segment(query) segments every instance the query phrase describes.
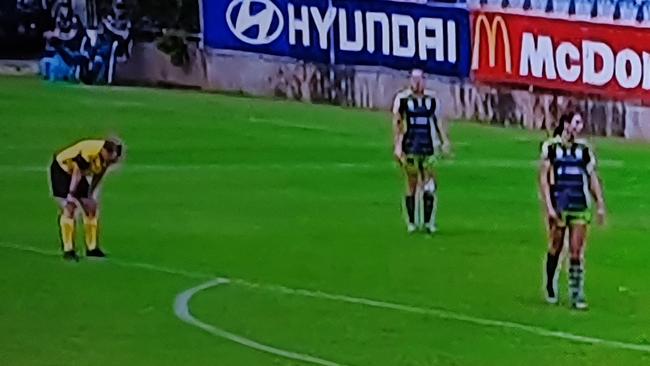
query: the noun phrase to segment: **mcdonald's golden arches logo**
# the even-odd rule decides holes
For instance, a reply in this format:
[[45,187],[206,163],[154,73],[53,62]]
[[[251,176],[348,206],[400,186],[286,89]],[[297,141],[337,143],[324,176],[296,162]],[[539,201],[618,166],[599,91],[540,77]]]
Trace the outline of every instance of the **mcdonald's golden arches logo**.
[[504,47],[504,54],[506,73],[512,73],[512,60],[510,38],[509,32],[504,19],[501,15],[496,15],[491,22],[485,14],[478,14],[475,19],[474,36],[472,62],[472,69],[477,70],[480,64],[481,36],[482,29],[485,29],[487,37],[488,55],[489,66],[493,69],[496,65],[497,39],[497,33],[500,29]]

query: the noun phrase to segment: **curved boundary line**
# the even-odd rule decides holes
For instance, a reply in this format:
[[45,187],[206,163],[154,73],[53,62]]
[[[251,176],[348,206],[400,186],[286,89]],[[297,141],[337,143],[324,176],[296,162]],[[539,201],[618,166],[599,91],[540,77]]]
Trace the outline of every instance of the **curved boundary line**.
[[332,294],[319,291],[296,289],[275,285],[263,285],[233,278],[232,283],[252,288],[257,288],[274,292],[347,303],[388,310],[393,310],[408,313],[427,315],[442,319],[451,320],[488,327],[517,330],[544,337],[567,340],[589,345],[600,345],[611,348],[637,351],[650,354],[650,345],[637,344],[579,335],[567,332],[550,330],[542,327],[507,321],[482,318],[446,310],[440,309],[419,307],[415,306],[354,297],[344,295]]
[[[518,330],[532,334],[551,338],[562,339],[590,345],[599,345],[615,349],[630,350],[650,354],[650,344],[639,344],[578,335],[571,333],[546,329],[541,327],[512,322],[481,318],[440,309],[426,308],[409,305],[366,299],[311,290],[297,289],[276,285],[261,284],[239,279],[230,279],[220,278],[220,280],[251,288],[265,290],[273,292],[355,304],[378,308],[418,314],[423,314],[445,319],[449,319],[477,325]],[[112,258],[106,262],[122,267],[135,268],[190,278],[206,280],[214,276],[206,273],[194,272],[164,267],[146,263],[132,262]],[[52,257],[57,257],[61,254],[57,251],[46,250],[30,246],[0,241],[0,248],[9,249]]]
[[224,330],[215,326],[205,323],[193,316],[190,311],[189,304],[193,296],[202,291],[212,288],[230,283],[229,279],[221,278],[217,278],[184,291],[176,296],[174,304],[174,312],[177,317],[186,323],[201,329],[215,336],[237,343],[246,347],[290,359],[314,364],[324,366],[344,366],[344,365],[312,356],[280,349],[266,345]]

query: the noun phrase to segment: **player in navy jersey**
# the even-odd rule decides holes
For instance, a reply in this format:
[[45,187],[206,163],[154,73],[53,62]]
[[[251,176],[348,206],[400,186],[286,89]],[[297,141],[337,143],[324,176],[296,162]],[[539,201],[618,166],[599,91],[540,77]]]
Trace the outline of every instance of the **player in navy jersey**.
[[[549,239],[546,263],[546,279],[547,301],[550,303],[557,303],[558,299],[556,295],[557,281],[556,273],[563,247],[568,244],[568,237],[565,231],[556,230],[555,224],[554,220],[549,220],[546,214],[545,204],[543,204],[543,215],[546,222],[546,226]],[[558,125],[554,129],[551,136],[541,143],[542,149],[544,145],[551,145],[562,141],[562,135],[566,126],[573,117],[574,113],[565,113],[560,117]],[[551,171],[549,171],[547,177],[547,181],[549,185],[549,190],[553,191]]]
[[394,155],[404,170],[407,180],[405,203],[408,218],[407,229],[411,233],[417,230],[416,220],[416,195],[418,191],[422,193],[421,204],[423,208],[423,219],[426,230],[430,233],[436,232],[437,183],[434,168],[437,161],[443,153],[448,153],[450,149],[450,143],[445,131],[441,128],[438,117],[438,103],[433,93],[425,88],[425,78],[422,70],[416,69],[411,72],[410,81],[410,87],[398,93],[395,98],[392,111],[393,115],[394,137]]
[[[566,244],[568,246],[569,239],[565,231],[564,233],[555,229],[555,220],[550,220],[545,216],[546,208],[543,209],[549,239],[548,248],[548,252],[546,255],[546,277],[547,301],[555,304],[558,300],[556,295],[557,279],[555,275],[563,248]],[[553,130],[552,135],[542,142],[541,146],[554,144],[562,141],[562,134],[566,125],[570,122],[573,117],[574,113],[566,113],[561,116],[559,121]],[[553,184],[550,170],[546,178],[550,189],[553,193]],[[563,237],[556,237],[554,236],[563,234]],[[540,198],[543,196],[540,193]]]
[[77,70],[86,61],[80,51],[86,33],[85,29],[78,16],[74,14],[69,4],[60,4],[56,6],[55,28],[44,33],[44,37],[46,41],[44,58],[40,62],[41,74],[49,80],[75,80]]
[[558,297],[554,282],[555,274],[565,234],[568,227],[570,251],[569,286],[572,306],[577,309],[587,309],[587,304],[584,291],[584,248],[587,231],[592,215],[592,200],[596,200],[598,223],[604,223],[606,213],[600,180],[596,171],[596,160],[593,150],[585,140],[577,138],[585,125],[579,113],[569,113],[566,118],[560,138],[549,139],[542,146],[539,181],[548,220],[551,241],[546,262],[546,282],[547,300],[551,303],[558,303]]

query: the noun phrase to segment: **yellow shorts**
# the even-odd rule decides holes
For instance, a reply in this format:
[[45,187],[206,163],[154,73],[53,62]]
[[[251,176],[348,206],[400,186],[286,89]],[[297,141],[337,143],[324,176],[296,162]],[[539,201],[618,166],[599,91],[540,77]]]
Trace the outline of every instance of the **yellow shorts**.
[[589,209],[584,211],[576,211],[578,212],[566,211],[562,212],[560,216],[561,221],[560,226],[563,227],[569,226],[573,224],[578,224],[589,225],[592,220],[592,213]]
[[439,154],[434,154],[432,155],[406,155],[405,160],[404,168],[406,172],[412,174],[426,171],[430,172],[433,171],[439,160]]

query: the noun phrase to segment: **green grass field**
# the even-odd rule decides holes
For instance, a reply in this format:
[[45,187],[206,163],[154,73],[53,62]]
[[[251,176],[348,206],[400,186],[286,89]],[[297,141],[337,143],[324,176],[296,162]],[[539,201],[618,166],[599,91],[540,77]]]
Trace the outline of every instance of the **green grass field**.
[[[595,140],[610,213],[608,227],[592,229],[587,256],[587,294],[592,309],[582,314],[569,310],[566,300],[566,273],[562,273],[562,305],[550,306],[543,302],[541,287],[545,232],[537,195],[535,162],[542,134],[456,122],[451,128],[456,158],[439,166],[439,234],[407,236],[401,216],[402,176],[392,162],[389,116],[385,113],[200,93],[130,88],[96,88],[46,84],[34,79],[0,77],[0,366],[60,365],[217,365],[222,366],[309,365],[237,344],[180,321],[172,308],[177,294],[217,276],[247,280],[201,291],[190,302],[192,314],[203,322],[279,349],[309,355],[345,366],[508,365],[650,365],[650,184],[650,146],[616,140]],[[104,262],[64,263],[60,257],[56,206],[49,197],[46,169],[54,151],[78,138],[118,133],[129,145],[125,165],[106,179],[102,201],[102,244],[112,257]],[[537,334],[542,329],[642,346],[637,351],[614,344],[590,344]],[[325,298],[322,292],[412,306],[425,311],[378,307]],[[309,296],[279,289],[275,285],[321,292]],[[538,327],[532,332],[511,323],[480,324],[481,318]],[[453,312],[451,319],[434,310]],[[77,246],[83,243],[80,229]]]

